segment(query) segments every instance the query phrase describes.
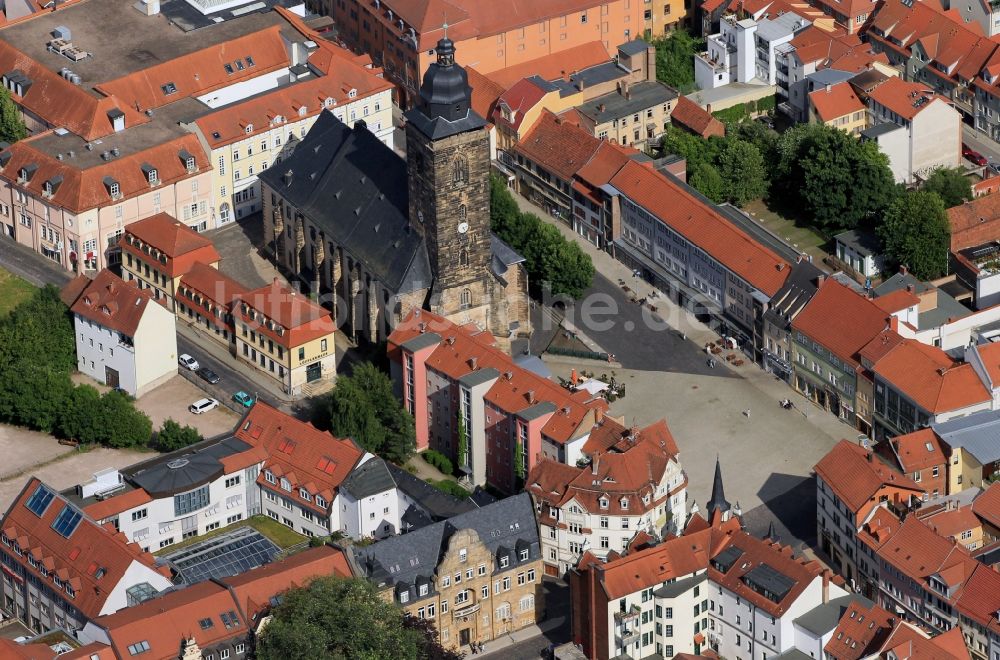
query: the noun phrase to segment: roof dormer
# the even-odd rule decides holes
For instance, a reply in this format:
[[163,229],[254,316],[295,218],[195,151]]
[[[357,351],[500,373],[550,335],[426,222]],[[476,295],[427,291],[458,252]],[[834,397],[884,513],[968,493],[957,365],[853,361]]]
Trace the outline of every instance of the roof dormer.
[[29,183],[32,179],[38,168],[37,164],[33,163],[29,163],[21,167],[18,173],[18,183],[22,184]]

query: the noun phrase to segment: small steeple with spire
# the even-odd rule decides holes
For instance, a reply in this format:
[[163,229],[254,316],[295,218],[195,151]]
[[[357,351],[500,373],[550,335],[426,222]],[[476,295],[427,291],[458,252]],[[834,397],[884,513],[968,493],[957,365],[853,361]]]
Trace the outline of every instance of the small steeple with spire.
[[765,540],[776,542],[780,540],[780,538],[777,533],[775,529],[773,520],[769,522],[769,525],[766,537],[765,535]]
[[728,519],[730,511],[732,507],[725,497],[724,489],[719,458],[717,457],[711,498],[707,505],[706,512],[710,521],[714,518],[717,511],[721,517],[723,521]]

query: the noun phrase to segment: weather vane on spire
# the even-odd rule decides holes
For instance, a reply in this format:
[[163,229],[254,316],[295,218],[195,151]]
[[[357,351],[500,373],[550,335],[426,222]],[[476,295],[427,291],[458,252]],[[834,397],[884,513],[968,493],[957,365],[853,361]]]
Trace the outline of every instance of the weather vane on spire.
[[444,38],[447,39],[448,37],[448,31],[449,25],[447,21],[447,14],[446,10],[442,12],[444,19],[443,26],[444,34]]

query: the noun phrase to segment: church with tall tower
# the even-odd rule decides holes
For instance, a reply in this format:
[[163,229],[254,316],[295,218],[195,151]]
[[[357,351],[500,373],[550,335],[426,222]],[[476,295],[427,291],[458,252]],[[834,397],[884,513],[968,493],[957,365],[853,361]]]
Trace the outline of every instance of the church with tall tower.
[[405,160],[378,140],[361,119],[349,126],[336,106],[326,109],[291,153],[261,174],[264,209],[263,249],[299,287],[332,310],[340,328],[356,340],[379,342],[414,308],[429,309],[459,324],[474,324],[493,335],[506,348],[513,337],[530,335],[527,276],[523,258],[490,231],[490,149],[486,121],[471,108],[471,91],[465,70],[455,62],[455,46],[446,36],[437,43],[437,61],[425,72],[418,104],[405,115]]

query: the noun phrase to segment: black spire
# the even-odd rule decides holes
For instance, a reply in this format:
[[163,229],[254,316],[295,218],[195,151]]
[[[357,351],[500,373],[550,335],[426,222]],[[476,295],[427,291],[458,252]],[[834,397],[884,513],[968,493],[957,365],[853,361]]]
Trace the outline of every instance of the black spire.
[[721,513],[727,513],[731,508],[730,503],[725,499],[724,488],[722,479],[720,462],[717,456],[717,458],[711,498],[707,506],[707,513],[710,518],[716,509]]
[[471,109],[471,96],[472,92],[465,69],[461,66],[455,63],[455,45],[446,35],[438,41],[436,49],[437,61],[429,66],[423,78],[416,107],[407,113],[407,119],[414,124],[429,137],[436,139],[464,131],[482,128],[486,122]]
[[773,520],[769,522],[769,527],[765,539],[768,540],[778,542],[779,538],[775,529]]

